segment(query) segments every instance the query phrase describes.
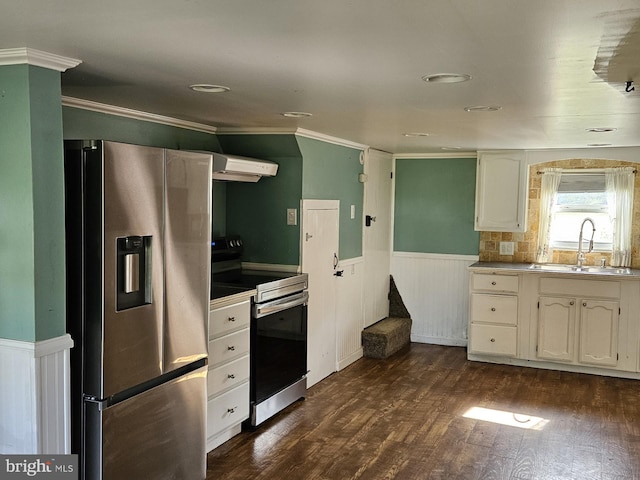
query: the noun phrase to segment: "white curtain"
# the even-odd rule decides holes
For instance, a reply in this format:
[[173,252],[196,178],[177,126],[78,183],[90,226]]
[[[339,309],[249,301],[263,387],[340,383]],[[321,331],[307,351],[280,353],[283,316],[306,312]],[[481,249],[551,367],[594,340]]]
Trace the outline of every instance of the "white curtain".
[[633,167],[623,167],[619,168],[611,168],[605,170],[605,177],[606,187],[609,209],[609,213],[612,220],[613,230],[613,244],[611,260],[611,266],[631,266],[631,258],[632,222],[634,187],[635,176]]
[[558,168],[547,168],[542,171],[539,218],[538,245],[536,255],[536,263],[545,263],[549,261],[551,257],[550,240],[550,228],[552,216],[552,210],[556,199],[556,195],[562,174],[562,169]]

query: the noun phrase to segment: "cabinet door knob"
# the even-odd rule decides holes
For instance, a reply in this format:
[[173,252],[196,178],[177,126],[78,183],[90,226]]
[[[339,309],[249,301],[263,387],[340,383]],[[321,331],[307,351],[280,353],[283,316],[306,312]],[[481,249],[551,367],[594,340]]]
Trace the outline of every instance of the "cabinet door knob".
[[228,317],[228,321],[231,322],[235,322],[235,317]]
[[229,351],[233,351],[235,350],[235,346],[231,345],[229,347],[228,345],[228,349]]
[[231,414],[235,413],[235,411],[237,407],[232,407],[234,408],[228,408],[227,412]]
[[574,301],[570,301],[569,303],[572,307],[573,306],[575,302]]
[[494,286],[498,284],[494,281],[493,281],[490,283]]
[[495,312],[496,310],[495,306],[494,308],[493,306],[491,309],[492,312]]
[[491,338],[490,341],[493,343],[495,343],[495,338]]
[[582,305],[585,307],[587,306],[587,303],[585,302],[584,301]]
[[235,375],[233,374],[228,374],[228,379],[235,379]]

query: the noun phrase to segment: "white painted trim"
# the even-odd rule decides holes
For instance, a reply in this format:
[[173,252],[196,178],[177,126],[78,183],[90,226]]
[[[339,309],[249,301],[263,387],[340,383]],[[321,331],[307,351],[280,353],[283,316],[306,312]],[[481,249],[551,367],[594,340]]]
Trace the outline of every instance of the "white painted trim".
[[338,200],[333,200],[311,199],[301,199],[301,205],[303,209],[326,210],[333,210],[338,209],[339,211],[340,201]]
[[328,143],[365,151],[369,146],[359,143],[309,130],[297,128],[277,127],[257,127],[252,128],[234,127],[222,127],[217,130],[218,135],[293,135],[322,141]]
[[474,159],[477,158],[477,152],[471,151],[462,151],[458,152],[436,153],[421,153],[399,154],[393,154],[394,161],[396,159],[438,159],[459,158],[463,159],[472,158]]
[[359,359],[363,357],[363,348],[361,347],[347,357],[338,362],[337,363],[337,371],[342,370],[353,363]]
[[479,261],[479,256],[477,255],[448,254],[431,253],[411,252],[393,252],[391,256],[396,257],[408,258],[429,259],[454,260],[460,260],[471,261],[475,262]]
[[83,62],[81,60],[62,56],[30,48],[22,47],[20,48],[4,49],[0,50],[0,65],[5,65],[28,64],[62,72],[70,68],[73,68]]
[[614,160],[633,162],[640,163],[640,147],[606,147],[602,148],[566,149],[553,149],[525,150],[527,166],[528,165],[571,159],[591,159]]
[[420,335],[411,334],[411,342],[420,343],[440,345],[449,346],[459,346],[466,347],[468,342],[466,339],[447,338],[441,337],[424,336]]
[[247,270],[266,271],[282,272],[291,273],[300,273],[301,270],[299,265],[275,264],[258,263],[246,262],[242,262],[242,268]]
[[613,369],[609,369],[579,365],[560,363],[545,362],[520,359],[509,357],[497,357],[473,354],[468,354],[467,359],[471,361],[477,361],[481,362],[543,369],[547,370],[564,371],[575,373],[580,373],[612,377],[640,380],[640,373],[626,371]]
[[70,349],[75,345],[69,333],[59,337],[37,342],[35,343],[34,356],[37,358],[57,353],[66,349]]
[[92,101],[65,96],[62,96],[62,105],[68,107],[77,108],[112,115],[144,121],[197,131],[212,134],[217,132],[217,128],[214,126],[193,122],[173,118],[146,112],[139,111],[123,107],[115,106]]
[[296,135],[303,137],[322,141],[328,143],[347,147],[352,148],[359,150],[364,150],[370,147],[367,145],[336,137],[304,129],[296,129]]
[[11,365],[2,372],[3,385],[0,389],[0,423],[5,435],[4,441],[0,440],[0,446],[3,453],[44,454],[70,454],[70,348],[74,345],[71,337],[66,334],[60,337],[38,342],[29,342],[6,339],[0,339],[0,355],[3,365]]

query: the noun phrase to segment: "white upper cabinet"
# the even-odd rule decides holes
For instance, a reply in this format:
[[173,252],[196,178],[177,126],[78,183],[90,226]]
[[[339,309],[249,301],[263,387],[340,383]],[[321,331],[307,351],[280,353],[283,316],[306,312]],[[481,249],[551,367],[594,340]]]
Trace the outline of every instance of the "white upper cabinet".
[[526,164],[524,151],[487,151],[478,153],[476,185],[475,222],[475,231],[518,232],[526,232],[527,197],[528,189],[528,169]]

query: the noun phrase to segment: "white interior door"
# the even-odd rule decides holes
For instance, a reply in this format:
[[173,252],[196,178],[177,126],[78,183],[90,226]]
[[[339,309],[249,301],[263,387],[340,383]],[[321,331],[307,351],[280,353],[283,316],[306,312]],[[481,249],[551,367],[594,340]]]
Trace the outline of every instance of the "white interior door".
[[[391,154],[376,150],[370,149],[365,156],[364,171],[368,178],[364,186],[364,208],[365,222],[363,238],[364,245],[363,249],[365,278],[364,293],[364,315],[366,327],[388,316],[389,312],[389,303],[388,299],[389,287],[391,244],[391,217],[392,181],[391,176],[393,159]],[[366,219],[367,215],[371,217],[370,223]]]
[[333,274],[337,263],[339,239],[339,200],[302,200],[302,246],[301,250],[302,260],[302,271],[309,275],[308,330],[308,343],[307,366],[309,373],[307,377],[307,387],[311,386],[337,370],[336,337],[336,278]]

